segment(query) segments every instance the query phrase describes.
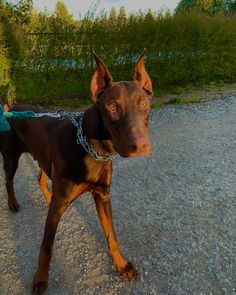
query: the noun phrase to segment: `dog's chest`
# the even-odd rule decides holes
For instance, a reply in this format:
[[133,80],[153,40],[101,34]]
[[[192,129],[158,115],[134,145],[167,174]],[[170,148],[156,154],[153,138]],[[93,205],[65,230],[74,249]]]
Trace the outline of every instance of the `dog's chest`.
[[78,159],[74,159],[74,161],[69,163],[70,162],[64,162],[60,168],[61,172],[65,178],[69,179],[75,184],[86,183],[90,185],[98,185],[109,186],[111,181],[112,169],[112,161],[96,161],[89,156],[90,155],[86,155],[82,158]]

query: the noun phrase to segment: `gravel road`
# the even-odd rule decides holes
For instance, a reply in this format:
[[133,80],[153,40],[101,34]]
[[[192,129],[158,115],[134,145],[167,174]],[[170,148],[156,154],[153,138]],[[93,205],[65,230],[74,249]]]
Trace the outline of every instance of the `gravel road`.
[[[169,107],[159,110],[153,110],[150,118],[153,147],[153,154],[151,158],[129,159],[115,158],[114,163],[114,173],[111,191],[114,222],[121,247],[125,255],[132,260],[139,270],[139,277],[136,283],[123,282],[112,266],[104,236],[99,225],[92,197],[88,194],[83,196],[72,205],[64,215],[58,228],[51,267],[49,287],[46,294],[51,295],[97,294],[106,295],[152,294],[179,295],[185,294],[198,295],[229,295],[236,294],[236,198],[236,95],[225,99],[202,104]],[[21,208],[18,214],[8,212],[3,171],[0,170],[0,260],[0,295],[30,294],[30,286],[35,269],[47,211],[47,205],[37,183],[37,167],[28,154],[21,157],[15,181],[16,191]]]

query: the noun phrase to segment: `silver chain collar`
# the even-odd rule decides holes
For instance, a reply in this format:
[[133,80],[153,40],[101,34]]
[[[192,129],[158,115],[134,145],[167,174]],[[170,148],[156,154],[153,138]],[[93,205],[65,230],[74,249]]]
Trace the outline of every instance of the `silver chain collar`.
[[[82,121],[84,113],[85,112],[66,112],[62,110],[60,110],[61,117],[62,119],[69,118],[74,126],[76,127],[77,131],[77,139],[76,141],[79,146],[81,144],[85,150],[91,157],[97,161],[105,161],[112,160],[112,157],[110,156],[106,156],[102,155],[94,149],[92,145],[88,143],[86,137],[83,133],[82,125]],[[76,120],[76,117],[78,117],[80,118]]]

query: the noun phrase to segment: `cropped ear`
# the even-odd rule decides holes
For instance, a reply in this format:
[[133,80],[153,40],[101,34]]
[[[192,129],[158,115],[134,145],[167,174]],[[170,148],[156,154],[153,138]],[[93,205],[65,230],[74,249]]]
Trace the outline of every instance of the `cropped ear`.
[[113,80],[111,75],[108,69],[104,63],[97,57],[95,53],[93,53],[94,58],[96,63],[96,68],[95,72],[92,77],[90,85],[90,88],[93,100],[96,101],[99,94],[99,93],[103,92],[108,85],[112,83]]
[[140,86],[142,88],[151,96],[153,96],[152,82],[147,72],[146,73],[144,57],[147,51],[145,47],[141,55],[138,59],[135,65],[134,78],[134,80],[136,80]]

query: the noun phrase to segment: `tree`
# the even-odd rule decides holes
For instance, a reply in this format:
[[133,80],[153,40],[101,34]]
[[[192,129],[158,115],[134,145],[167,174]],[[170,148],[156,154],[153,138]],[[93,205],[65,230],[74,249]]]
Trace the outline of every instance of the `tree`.
[[198,9],[208,14],[212,15],[216,13],[217,12],[223,12],[223,4],[224,0],[196,0],[196,5]]
[[179,13],[183,12],[187,10],[190,10],[194,8],[196,4],[196,1],[194,0],[181,0],[178,4],[175,10],[175,13]]
[[236,0],[181,0],[178,4],[175,10],[176,13],[180,13],[186,11],[188,11],[194,9],[201,11],[210,15],[213,15],[218,12],[222,12],[225,14],[229,14],[236,11]]
[[9,4],[2,0],[0,3],[0,99],[1,103],[12,102],[15,96],[14,85],[12,77],[12,58],[14,54],[14,51],[18,53],[18,44],[15,37],[15,34],[17,30],[17,24],[15,27],[14,18],[12,14],[13,9],[11,9]]
[[232,1],[233,0],[224,0],[224,12],[227,14],[235,13],[236,11],[236,0]]
[[20,23],[28,25],[31,15],[32,10],[33,8],[33,4],[32,0],[20,0],[17,4],[12,6],[12,9],[14,14],[17,18]]
[[126,22],[127,18],[126,12],[124,6],[121,6],[119,10],[118,16],[117,17],[118,23],[124,24]]
[[59,0],[60,1],[57,1],[55,8],[55,14],[57,18],[61,19],[61,20],[69,23],[72,22],[73,18],[73,15],[69,13],[69,12],[66,5],[65,4],[65,3]]
[[109,13],[109,21],[114,24],[116,23],[117,19],[117,15],[116,11],[114,7],[112,7]]

